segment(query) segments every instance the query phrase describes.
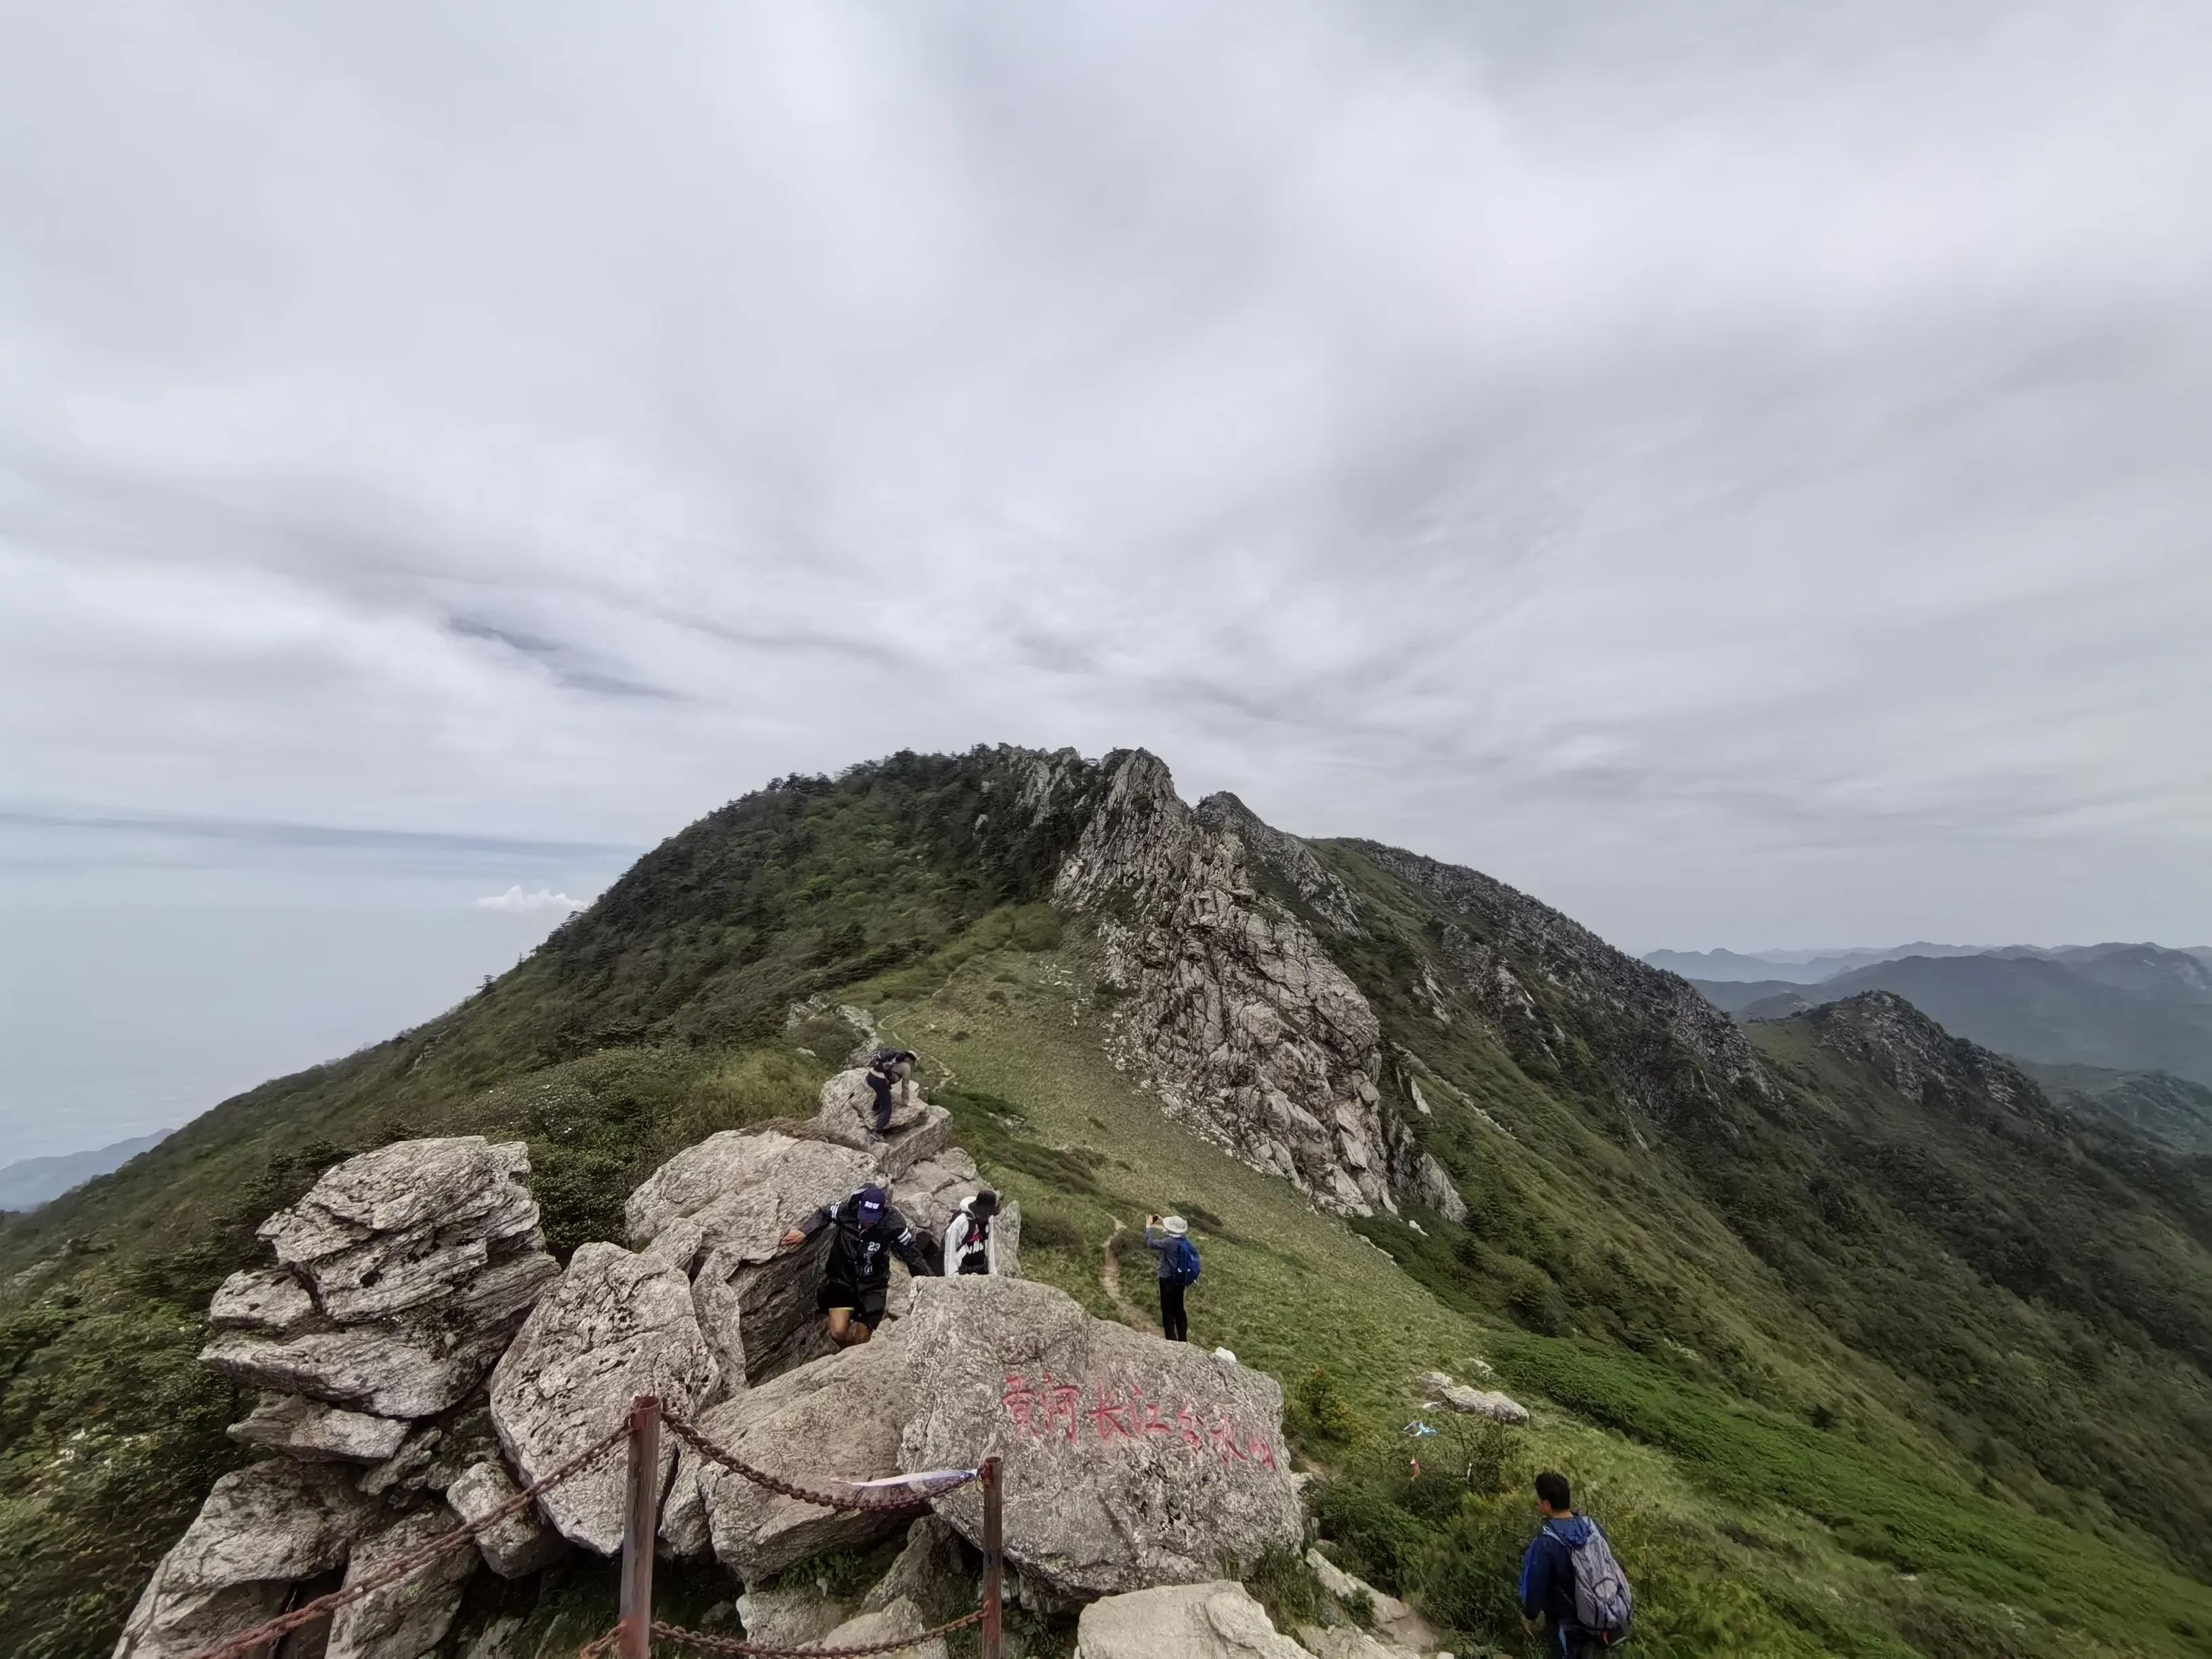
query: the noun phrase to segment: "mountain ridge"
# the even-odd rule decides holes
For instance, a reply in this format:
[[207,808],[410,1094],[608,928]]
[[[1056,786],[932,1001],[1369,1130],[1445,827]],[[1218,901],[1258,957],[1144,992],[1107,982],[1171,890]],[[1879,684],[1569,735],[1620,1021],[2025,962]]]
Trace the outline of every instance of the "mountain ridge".
[[228,1101],[118,1174],[0,1232],[0,1638],[32,1659],[99,1651],[131,1589],[236,1449],[222,1432],[239,1408],[190,1363],[209,1290],[252,1255],[252,1228],[343,1154],[425,1133],[492,1133],[527,1144],[550,1248],[622,1237],[621,1196],[670,1153],[721,1128],[803,1111],[821,1066],[854,1041],[838,1006],[913,1048],[981,1165],[1024,1206],[1024,1262],[1110,1315],[1099,1279],[1113,1222],[1172,1203],[1209,1227],[1207,1290],[1237,1351],[1283,1380],[1325,1536],[1362,1573],[1478,1642],[1511,1637],[1502,1596],[1525,1525],[1519,1492],[1474,1485],[1438,1508],[1406,1478],[1398,1325],[1420,1329],[1428,1366],[1484,1352],[1540,1414],[1516,1459],[1573,1462],[1654,1576],[1647,1626],[1656,1651],[2179,1653],[2212,1624],[2208,1169],[2056,1109],[2023,1073],[1880,992],[1750,1028],[1541,902],[1481,874],[1370,842],[1289,837],[1226,795],[1185,806],[1157,757],[994,748],[780,780],[668,837],[517,969],[439,1018],[355,1055]]

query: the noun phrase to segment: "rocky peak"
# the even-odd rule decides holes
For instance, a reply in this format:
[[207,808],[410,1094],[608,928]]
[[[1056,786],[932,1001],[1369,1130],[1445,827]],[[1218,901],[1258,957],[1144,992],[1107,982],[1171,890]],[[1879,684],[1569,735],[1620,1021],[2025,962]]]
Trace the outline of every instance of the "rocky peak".
[[1233,793],[1219,792],[1200,801],[1194,813],[1200,823],[1218,833],[1237,836],[1249,855],[1295,890],[1306,905],[1336,931],[1364,936],[1355,900],[1341,878],[1326,867],[1305,841],[1266,824]]
[[1948,1031],[1902,996],[1886,990],[1871,990],[1850,998],[1813,1008],[1796,1019],[1815,1032],[1817,1042],[1830,1051],[1871,1067],[1901,1091],[1927,1106],[1956,1103],[1981,1095],[2005,1110],[2018,1112],[2045,1103],[2039,1088],[2011,1062]]
[[1327,1207],[1351,1214],[1395,1207],[1392,1144],[1380,1105],[1379,1022],[1362,993],[1331,959],[1304,920],[1255,886],[1249,848],[1255,841],[1300,846],[1258,823],[1238,803],[1217,803],[1211,823],[1181,801],[1164,763],[1140,749],[1109,755],[1091,778],[1057,769],[1058,788],[1085,788],[1089,815],[1053,886],[1056,902],[1097,917],[1111,978],[1129,994],[1117,1017],[1122,1052],[1147,1072],[1171,1115],[1190,1122],[1254,1167],[1285,1176]]

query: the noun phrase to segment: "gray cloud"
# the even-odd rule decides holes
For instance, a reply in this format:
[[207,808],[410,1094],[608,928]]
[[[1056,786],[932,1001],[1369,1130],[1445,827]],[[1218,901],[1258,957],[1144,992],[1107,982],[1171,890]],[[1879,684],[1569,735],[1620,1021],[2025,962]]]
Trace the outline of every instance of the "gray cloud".
[[989,739],[1159,749],[1191,790],[1228,786],[1289,828],[1382,836],[1494,870],[1632,945],[1906,937],[2212,937],[2212,778],[2201,735],[2210,720],[2212,224],[2196,203],[2212,161],[2212,25],[2175,4],[1322,3],[863,8],[813,1],[689,10],[537,7],[529,23],[425,5],[45,9],[6,24],[0,98],[16,117],[0,168],[0,774],[15,805],[78,818],[143,815],[639,846],[771,775]]

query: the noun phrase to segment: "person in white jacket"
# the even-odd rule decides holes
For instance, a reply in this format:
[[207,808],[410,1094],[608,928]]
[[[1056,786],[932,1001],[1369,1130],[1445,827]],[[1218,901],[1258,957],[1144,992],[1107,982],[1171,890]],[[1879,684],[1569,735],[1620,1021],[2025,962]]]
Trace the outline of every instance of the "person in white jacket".
[[943,1239],[943,1271],[947,1277],[963,1274],[997,1275],[1000,1271],[994,1221],[1000,1204],[996,1193],[986,1188],[962,1202],[949,1221]]

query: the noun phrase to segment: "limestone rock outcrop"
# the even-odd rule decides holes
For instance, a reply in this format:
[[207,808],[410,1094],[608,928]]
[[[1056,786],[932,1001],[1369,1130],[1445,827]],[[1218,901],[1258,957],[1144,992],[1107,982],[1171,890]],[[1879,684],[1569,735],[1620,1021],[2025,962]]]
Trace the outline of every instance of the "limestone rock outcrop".
[[446,1500],[459,1520],[480,1528],[476,1534],[477,1548],[487,1565],[501,1577],[517,1578],[538,1571],[568,1553],[568,1541],[546,1522],[533,1504],[486,1526],[489,1517],[519,1496],[520,1489],[502,1462],[492,1458],[472,1465],[446,1488]]
[[[344,1606],[331,1615],[324,1659],[422,1659],[442,1641],[459,1607],[465,1584],[477,1565],[474,1552],[457,1548],[435,1558],[422,1567]],[[354,1547],[343,1585],[350,1589],[378,1576],[452,1528],[453,1516],[442,1510],[425,1510],[404,1516]]]
[[[1109,1595],[1149,1586],[1205,1581],[1298,1541],[1302,1518],[1281,1435],[1281,1393],[1273,1379],[1201,1351],[1092,1317],[1062,1291],[1019,1279],[968,1278],[919,1281],[909,1315],[893,1328],[903,1343],[915,1407],[899,1443],[900,1466],[908,1472],[975,1466],[994,1451],[1005,1459],[1005,1553],[1029,1581],[1065,1595]],[[939,1498],[937,1511],[973,1544],[981,1541],[981,1496],[972,1486]]]
[[[1164,764],[1139,750],[1107,758],[1080,839],[1060,866],[1053,892],[1058,903],[1097,915],[1111,975],[1127,994],[1117,1017],[1126,1043],[1156,1082],[1164,1105],[1255,1168],[1287,1177],[1328,1208],[1354,1215],[1394,1207],[1380,1092],[1379,1021],[1366,1000],[1294,911],[1260,891],[1233,814],[1220,811],[1212,828],[1177,799]],[[1050,793],[1049,770],[1040,769],[1028,793]]]
[[307,1461],[381,1462],[396,1454],[408,1431],[405,1421],[345,1410],[295,1395],[266,1395],[246,1419],[228,1427],[228,1435],[240,1442]]
[[[912,1357],[899,1323],[891,1323],[874,1340],[787,1372],[706,1412],[697,1423],[704,1436],[753,1466],[802,1486],[835,1490],[839,1480],[871,1480],[900,1474],[900,1436],[913,1411]],[[908,1518],[894,1511],[830,1510],[769,1491],[686,1449],[685,1458],[693,1466],[716,1559],[750,1583],[823,1551],[869,1542],[892,1533]]]
[[[717,1383],[714,1360],[699,1327],[689,1281],[678,1268],[605,1243],[579,1246],[562,1276],[538,1302],[493,1373],[490,1397],[493,1424],[510,1463],[525,1481],[535,1482],[623,1421],[636,1395],[657,1395],[672,1412],[689,1416]],[[620,1458],[612,1456],[540,1497],[548,1520],[569,1540],[605,1556],[619,1549],[624,1508],[624,1474]],[[660,1475],[665,1486],[675,1448],[664,1443]]]
[[191,1524],[156,1568],[115,1648],[115,1659],[177,1659],[267,1619],[281,1608],[294,1582],[330,1571],[343,1564],[355,1544],[388,1518],[380,1504],[357,1492],[346,1473],[336,1467],[278,1457],[223,1476],[216,1481]]
[[216,1293],[210,1314],[218,1330],[201,1358],[220,1374],[242,1385],[381,1417],[409,1419],[434,1415],[459,1403],[482,1382],[540,1291],[559,1270],[544,1249],[522,1145],[491,1146],[480,1136],[399,1142],[334,1165],[295,1206],[270,1217],[259,1230],[278,1266],[234,1273]]
[[[1407,1603],[1343,1571],[1316,1549],[1309,1549],[1305,1559],[1328,1591],[1347,1605],[1364,1596],[1368,1602],[1373,1631],[1385,1642],[1401,1649],[1425,1654],[1437,1650],[1441,1638],[1433,1626]],[[1299,1635],[1317,1655],[1325,1650],[1314,1644],[1304,1628]]]
[[907,1641],[914,1644],[900,1650],[918,1659],[948,1659],[947,1644],[942,1637],[917,1641],[927,1626],[919,1609],[911,1600],[901,1596],[879,1609],[865,1612],[836,1626],[823,1638],[821,1645],[830,1648],[865,1646],[890,1641]]
[[927,1102],[909,1079],[907,1099],[901,1101],[895,1091],[889,1133],[880,1139],[873,1134],[874,1099],[865,1067],[851,1067],[830,1079],[822,1088],[812,1127],[836,1143],[873,1154],[879,1174],[895,1179],[914,1164],[943,1152],[951,1142],[951,1124],[950,1113]]
[[1143,1589],[1103,1597],[1082,1610],[1073,1659],[1311,1659],[1297,1642],[1276,1631],[1263,1607],[1235,1580],[1215,1580]]

